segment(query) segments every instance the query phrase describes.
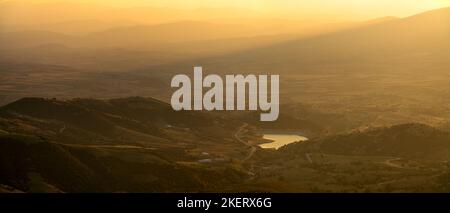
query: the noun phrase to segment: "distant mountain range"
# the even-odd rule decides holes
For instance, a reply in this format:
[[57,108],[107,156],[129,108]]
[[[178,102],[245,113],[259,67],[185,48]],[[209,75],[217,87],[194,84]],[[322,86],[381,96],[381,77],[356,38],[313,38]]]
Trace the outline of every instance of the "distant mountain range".
[[[384,67],[390,65],[401,64],[402,70],[432,67],[435,72],[445,72],[434,66],[439,64],[443,67],[449,67],[448,56],[450,52],[450,28],[448,23],[450,19],[450,8],[443,8],[409,17],[389,20],[351,29],[305,38],[253,49],[218,57],[206,57],[195,62],[215,70],[221,70],[228,73],[230,69],[229,64],[240,64],[240,69],[249,72],[269,72],[294,74],[301,72],[315,73],[320,72],[334,73],[339,72],[362,72],[367,71],[382,72]],[[389,67],[384,70],[395,68]]]
[[[52,24],[77,20],[110,20],[119,23],[124,21],[142,24],[158,24],[168,22],[173,22],[179,20],[196,20],[198,21],[208,19],[255,18],[259,18],[262,16],[257,12],[249,9],[233,8],[201,8],[189,10],[163,7],[132,7],[128,8],[112,7],[101,5],[88,3],[64,2],[36,3],[25,3],[9,1],[0,3],[0,11],[4,15],[4,22],[17,27],[29,27],[38,24],[44,26]],[[54,20],[56,16],[59,20]]]

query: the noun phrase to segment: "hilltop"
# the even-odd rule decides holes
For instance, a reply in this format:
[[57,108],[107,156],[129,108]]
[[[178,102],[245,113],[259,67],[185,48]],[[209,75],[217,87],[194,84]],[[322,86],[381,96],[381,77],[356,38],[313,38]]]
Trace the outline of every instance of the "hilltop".
[[387,127],[371,129],[363,131],[356,131],[349,133],[326,137],[300,144],[293,144],[285,147],[285,151],[292,152],[312,150],[323,153],[341,155],[366,156],[388,156],[421,159],[437,159],[446,160],[450,159],[450,133],[422,124],[404,124]]
[[[10,188],[26,192],[59,191],[67,192],[140,191],[152,192],[175,191],[179,192],[192,191],[212,191],[230,184],[241,182],[247,175],[239,161],[246,156],[247,147],[235,140],[234,135],[243,124],[231,119],[209,113],[193,112],[174,112],[168,104],[151,98],[133,97],[129,98],[106,100],[84,99],[61,100],[38,98],[24,98],[0,108],[0,182]],[[223,176],[221,180],[211,178],[218,175]],[[205,158],[209,164],[201,163]]]

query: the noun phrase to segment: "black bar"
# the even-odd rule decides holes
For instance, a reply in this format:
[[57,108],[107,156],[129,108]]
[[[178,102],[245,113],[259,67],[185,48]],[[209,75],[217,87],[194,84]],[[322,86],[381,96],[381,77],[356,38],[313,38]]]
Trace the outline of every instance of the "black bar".
[[[341,209],[354,210],[370,209],[373,210],[396,209],[450,209],[450,194],[267,194],[263,193],[259,194],[154,194],[128,194],[123,194],[0,194],[0,209],[11,209],[34,210],[38,209],[55,210],[90,211],[98,209],[99,210],[144,211],[150,211],[159,209],[176,210],[194,210],[205,211],[205,208],[177,208],[178,200],[190,199],[188,200],[213,200],[208,211],[215,210],[259,210],[280,210],[297,209],[312,210],[316,209],[325,210]],[[270,207],[264,206],[260,207],[253,206],[221,208],[222,199],[232,199],[234,198],[243,198],[255,200],[260,197],[261,205],[263,198],[270,198]],[[218,205],[212,205],[215,201]]]

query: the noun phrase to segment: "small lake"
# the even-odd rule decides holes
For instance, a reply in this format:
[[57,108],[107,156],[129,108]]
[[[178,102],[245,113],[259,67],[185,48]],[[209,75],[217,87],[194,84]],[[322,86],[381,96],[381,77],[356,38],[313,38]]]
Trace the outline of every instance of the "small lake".
[[273,141],[273,142],[266,143],[258,145],[262,148],[267,149],[278,149],[283,146],[289,144],[297,142],[307,141],[309,139],[307,138],[299,135],[291,134],[264,134],[263,137],[265,139]]

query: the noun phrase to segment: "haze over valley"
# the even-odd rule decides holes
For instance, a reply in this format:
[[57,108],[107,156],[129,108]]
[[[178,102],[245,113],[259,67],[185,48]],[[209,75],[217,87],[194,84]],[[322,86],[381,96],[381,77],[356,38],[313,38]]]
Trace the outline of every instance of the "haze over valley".
[[[346,9],[329,6],[310,15],[305,9],[312,5],[293,5],[299,12],[288,12],[287,6],[259,4],[239,8],[223,3],[215,7],[193,5],[176,7],[157,1],[149,1],[148,5],[127,7],[119,3],[54,2],[4,1],[0,6],[0,192],[297,192],[449,192],[450,128],[450,5],[433,1],[406,6],[399,3],[383,13],[374,8],[365,5],[368,14],[363,16],[348,3]],[[193,66],[203,66],[203,74],[267,74],[280,75],[280,115],[276,122],[259,121],[260,112],[244,111],[174,111],[169,104],[174,88],[169,87],[172,77],[178,74],[192,75]],[[322,13],[341,14],[345,12],[355,17],[336,16],[326,18]]]

